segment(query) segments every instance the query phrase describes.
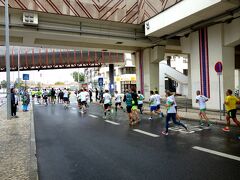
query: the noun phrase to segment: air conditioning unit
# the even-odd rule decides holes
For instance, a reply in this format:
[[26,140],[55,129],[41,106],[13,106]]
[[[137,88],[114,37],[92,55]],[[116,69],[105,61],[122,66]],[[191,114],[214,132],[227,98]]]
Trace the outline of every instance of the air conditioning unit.
[[23,14],[23,24],[26,25],[30,25],[37,26],[38,24],[38,14],[25,12]]

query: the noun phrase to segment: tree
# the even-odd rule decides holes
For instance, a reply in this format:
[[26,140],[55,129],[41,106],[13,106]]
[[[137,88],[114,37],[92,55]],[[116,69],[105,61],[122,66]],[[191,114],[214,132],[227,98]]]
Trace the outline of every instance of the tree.
[[64,85],[66,83],[62,82],[56,82],[55,85]]
[[0,83],[1,87],[2,88],[7,88],[7,82],[8,81],[5,80],[1,81],[1,85]]
[[75,71],[71,74],[75,82],[78,82],[78,78],[79,78],[79,82],[84,82],[85,78],[85,75],[83,73],[79,73]]
[[37,85],[38,88],[41,88],[42,87],[41,82],[38,82]]
[[21,80],[19,82],[15,81],[15,83],[14,87],[18,88],[19,89],[24,89],[25,87],[25,82]]

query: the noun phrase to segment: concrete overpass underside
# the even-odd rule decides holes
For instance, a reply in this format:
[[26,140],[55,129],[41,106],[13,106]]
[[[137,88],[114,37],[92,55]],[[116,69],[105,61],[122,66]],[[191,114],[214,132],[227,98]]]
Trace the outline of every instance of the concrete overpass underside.
[[[19,70],[23,71],[26,70],[40,70],[57,69],[76,68],[99,67],[105,64],[109,64],[124,63],[124,54],[122,53],[105,52],[89,51],[78,51],[74,50],[70,51],[59,51],[50,50],[52,51],[47,50],[43,53],[39,48],[38,52],[34,52],[34,49],[29,50],[31,51],[27,50],[18,56],[19,55],[11,53],[10,60],[10,65],[11,71],[18,71],[18,58],[19,56]],[[0,54],[0,72],[6,72],[5,61],[5,56]]]

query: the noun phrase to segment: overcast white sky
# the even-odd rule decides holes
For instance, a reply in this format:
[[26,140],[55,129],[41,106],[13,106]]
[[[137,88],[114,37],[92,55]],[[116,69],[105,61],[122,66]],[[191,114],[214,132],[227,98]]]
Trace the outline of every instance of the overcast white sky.
[[[74,68],[76,69],[65,69],[51,70],[47,70],[35,71],[37,70],[31,71],[24,71],[20,72],[20,78],[22,78],[22,74],[29,74],[30,76],[30,81],[40,82],[45,83],[54,83],[58,81],[64,82],[68,81],[69,82],[73,82],[73,79],[71,75],[74,71],[78,71],[78,69]],[[32,48],[30,47],[16,47],[18,46],[12,47],[11,45],[10,49],[10,53],[12,53],[12,49],[14,54],[17,54],[19,48],[24,52],[27,50],[31,51]],[[18,72],[11,72],[11,81],[15,81],[18,76]],[[0,81],[5,80],[6,78],[6,72],[0,72]],[[5,52],[5,48],[6,47],[2,46],[0,48],[0,55],[4,54]],[[41,52],[45,52],[45,48],[41,48]],[[37,52],[39,48],[34,48],[36,53]],[[82,70],[80,67],[79,72],[83,72],[83,68]],[[58,51],[56,48],[55,51]]]
[[[32,81],[46,83],[54,83],[58,81],[63,82],[67,82],[65,81],[72,82],[73,82],[73,79],[71,75],[74,71],[78,71],[78,69],[59,69],[57,70],[47,70],[35,71],[37,70],[31,71],[21,71],[20,74],[20,78],[22,78],[22,74],[29,74],[30,76],[30,80]],[[10,78],[11,76],[11,81],[15,81],[18,76],[18,72],[11,72]],[[5,80],[6,78],[6,72],[1,72],[0,75],[0,81]],[[79,72],[83,72],[83,68],[82,70],[80,67]]]

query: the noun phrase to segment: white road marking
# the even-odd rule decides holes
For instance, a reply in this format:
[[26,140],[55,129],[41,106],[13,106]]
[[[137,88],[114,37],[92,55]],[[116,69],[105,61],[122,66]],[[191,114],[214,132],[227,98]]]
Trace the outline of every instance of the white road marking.
[[185,129],[181,129],[178,131],[182,133],[189,134],[196,132],[192,130],[186,131]]
[[193,149],[205,152],[216,155],[227,158],[238,161],[240,161],[240,157],[232,155],[231,155],[224,153],[208,149],[196,146],[192,147]]
[[153,137],[159,137],[159,135],[154,134],[144,131],[143,131],[139,129],[133,129],[133,131],[147,135]]
[[95,118],[99,118],[97,116],[93,115],[90,114],[89,116]]
[[105,121],[105,122],[115,125],[120,125],[120,124],[112,121],[106,120]]

